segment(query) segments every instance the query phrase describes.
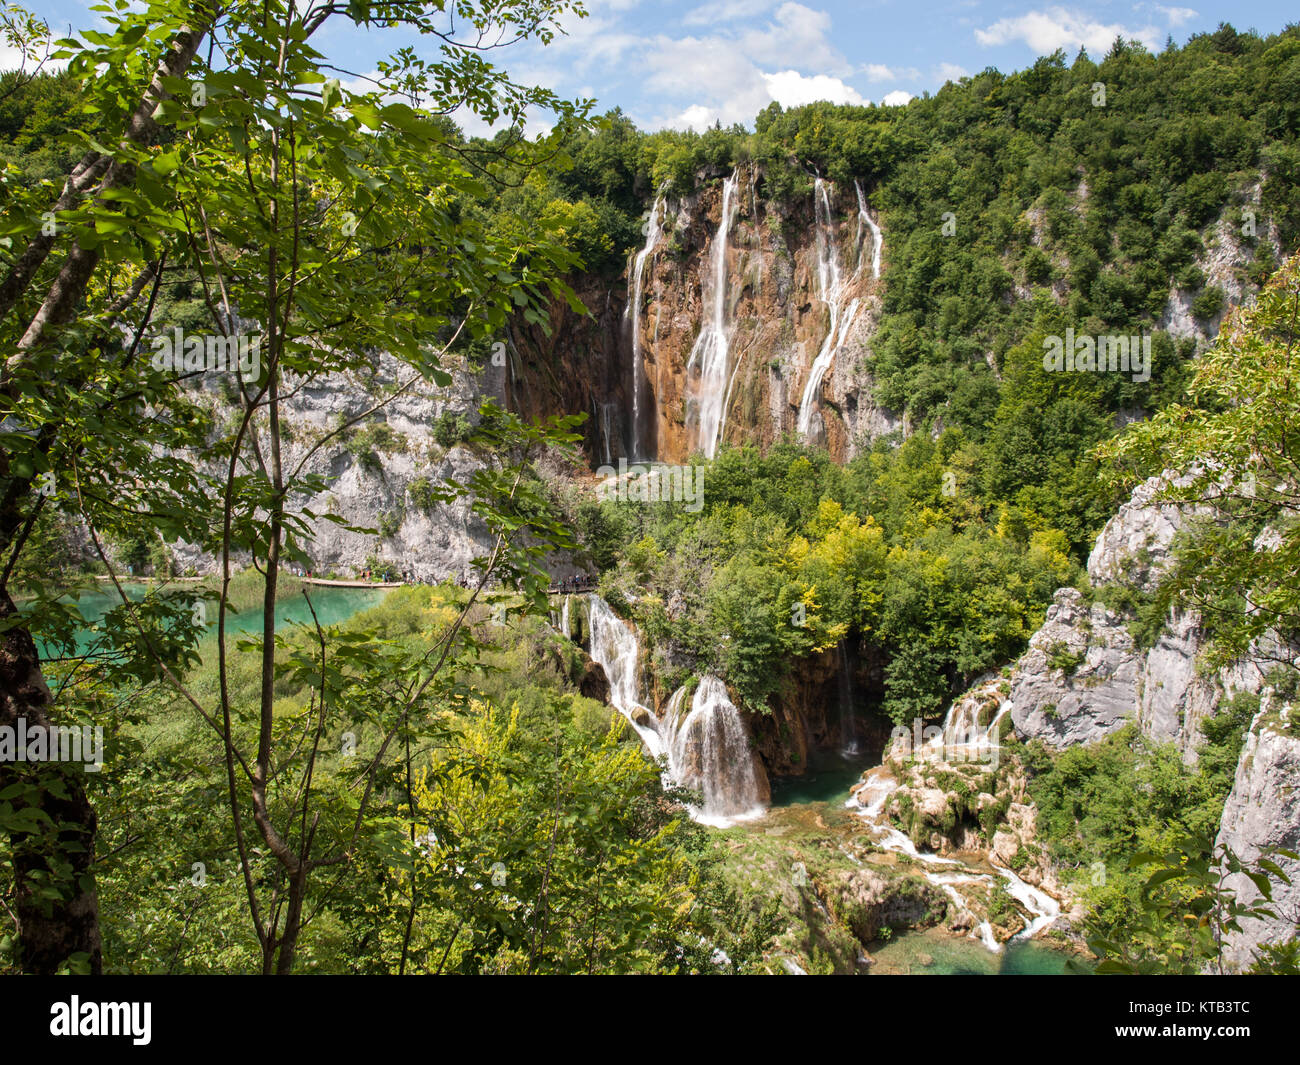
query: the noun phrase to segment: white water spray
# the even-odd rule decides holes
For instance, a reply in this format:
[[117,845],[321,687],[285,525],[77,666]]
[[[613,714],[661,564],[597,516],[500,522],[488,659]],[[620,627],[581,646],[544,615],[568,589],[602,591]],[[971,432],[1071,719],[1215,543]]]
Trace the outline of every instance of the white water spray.
[[645,244],[635,257],[632,270],[632,298],[625,312],[625,317],[630,316],[633,366],[631,457],[634,462],[643,459],[640,435],[641,429],[641,407],[643,383],[643,357],[640,332],[643,275],[646,262],[652,253],[662,234],[662,222],[666,206],[664,198],[660,196],[655,199],[647,225],[647,238]]
[[725,424],[731,323],[727,319],[727,274],[729,237],[736,213],[735,200],[739,172],[735,172],[723,183],[721,215],[711,251],[711,264],[702,295],[710,310],[687,361],[687,423],[695,426],[695,445],[708,459],[715,457]]
[[[675,729],[669,748],[669,766],[672,776],[680,785],[702,793],[702,805],[691,814],[699,822],[719,827],[762,816],[765,811],[760,794],[748,732],[739,711],[731,701],[722,680],[705,674],[695,692],[690,711]],[[664,724],[672,725],[673,715],[666,712]],[[675,708],[680,713],[681,700]]]
[[610,686],[610,703],[632,724],[652,758],[667,757],[667,780],[702,794],[702,805],[689,809],[693,819],[718,828],[765,814],[748,731],[738,709],[729,699],[725,685],[719,678],[705,674],[697,687],[688,712],[684,707],[686,688],[679,688],[667,702],[661,718],[642,703],[639,685],[639,645],[635,631],[616,616],[607,602],[595,594],[589,595],[590,656],[603,667]]
[[864,225],[872,233],[871,265],[873,278],[878,279],[880,275],[881,254],[883,243],[883,235],[878,225],[871,217],[868,211],[864,194],[859,181],[854,180],[859,210],[858,216],[859,228],[857,238],[857,271],[861,272],[863,265],[863,258],[866,248],[863,230]]
[[655,724],[652,712],[642,704],[639,689],[639,648],[636,635],[614,612],[605,600],[594,594],[589,596],[590,655],[604,669],[610,688],[610,702],[632,725],[653,757],[657,758],[666,753]]
[[845,312],[842,306],[845,288],[841,275],[835,221],[831,211],[826,182],[819,177],[815,180],[814,195],[818,289],[818,298],[827,305],[830,317],[829,327],[821,348],[812,365],[804,389],[797,420],[797,431],[804,436],[809,435],[822,381],[836,354],[846,339],[861,301],[854,297]]

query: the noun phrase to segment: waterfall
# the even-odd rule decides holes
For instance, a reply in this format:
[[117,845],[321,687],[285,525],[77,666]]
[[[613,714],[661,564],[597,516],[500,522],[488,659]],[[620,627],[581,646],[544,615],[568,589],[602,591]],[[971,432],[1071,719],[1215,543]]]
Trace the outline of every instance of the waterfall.
[[1006,892],[1020,902],[1034,917],[1022,931],[1012,938],[1018,940],[1026,940],[1031,938],[1041,930],[1055,921],[1060,913],[1059,903],[1044,892],[1028,884],[1010,870],[994,864],[993,868],[1007,880]]
[[859,228],[857,238],[858,251],[857,262],[857,271],[861,272],[863,264],[863,255],[865,248],[863,226],[867,227],[872,235],[872,247],[871,258],[873,278],[878,279],[880,275],[880,265],[883,237],[880,229],[868,212],[864,194],[859,181],[854,180],[859,210],[858,216]]
[[727,291],[728,242],[736,211],[734,200],[739,172],[734,172],[723,184],[721,215],[711,251],[710,271],[702,288],[702,297],[709,311],[687,361],[687,424],[694,424],[696,431],[696,446],[708,458],[714,458],[725,426],[730,334],[731,325],[727,320]]
[[570,638],[571,633],[570,620],[570,608],[572,596],[566,595],[564,598],[561,612],[560,631],[565,638]]
[[611,403],[604,403],[600,405],[604,462],[607,466],[613,462],[611,420],[615,405]]
[[843,314],[844,285],[841,277],[835,221],[831,211],[826,183],[818,176],[814,187],[818,296],[829,308],[830,321],[825,340],[810,369],[801,401],[797,422],[798,433],[809,436],[815,406],[820,393],[821,384],[839,348],[843,345],[861,302],[855,297]]
[[589,621],[591,657],[603,667],[610,686],[610,703],[633,725],[652,758],[667,757],[666,780],[702,794],[702,804],[689,810],[692,819],[718,828],[760,816],[765,812],[747,729],[738,709],[729,699],[725,685],[719,678],[705,674],[696,690],[688,712],[684,713],[685,687],[673,693],[659,718],[642,703],[639,687],[639,645],[635,632],[614,614],[607,601],[591,593]]
[[841,754],[846,757],[858,754],[860,749],[856,734],[853,704],[853,682],[851,665],[847,647],[847,640],[842,640],[838,647],[840,667],[839,674],[839,711]]
[[641,429],[641,400],[644,372],[640,328],[643,277],[645,264],[662,234],[662,219],[667,206],[663,196],[658,196],[653,203],[646,229],[647,237],[644,247],[635,256],[632,268],[632,299],[625,311],[625,316],[631,318],[631,337],[633,360],[631,459],[635,462],[643,459],[640,435]]
[[657,758],[666,753],[652,713],[641,701],[639,686],[639,647],[636,635],[613,611],[606,601],[598,595],[590,594],[589,601],[590,654],[593,660],[602,665],[610,687],[610,702],[632,725],[653,757]]
[[[725,685],[716,676],[704,675],[696,689],[690,711],[675,729],[669,747],[669,769],[677,784],[702,793],[702,805],[691,813],[696,821],[720,827],[764,814],[748,732],[739,711],[729,699]],[[665,714],[665,724],[674,722],[672,714]]]
[[[951,757],[955,755],[968,759],[977,758],[1000,749],[1000,722],[1012,709],[1012,703],[999,689],[1001,677],[987,675],[968,692],[951,705],[944,719],[941,734],[931,739],[927,745],[940,757]],[[981,725],[979,720],[981,713],[988,709],[990,699],[996,702],[996,708],[987,725]],[[932,754],[918,754],[918,756],[933,757]]]
[[[941,888],[957,906],[959,910],[969,914],[969,907],[954,885],[994,882],[989,874],[972,870],[961,861],[919,850],[906,835],[890,824],[884,813],[889,797],[898,787],[898,783],[883,765],[870,770],[845,804],[845,808],[854,809],[870,825],[876,845],[885,850],[906,855],[930,867],[921,871],[927,880]],[[1025,928],[1014,936],[1014,940],[1027,940],[1055,921],[1060,913],[1059,903],[1046,893],[1028,884],[1010,870],[989,861],[989,866],[1006,881],[1004,890],[1031,914]],[[1000,953],[1003,947],[996,940],[988,920],[975,924],[969,936],[977,938],[993,953]],[[950,871],[936,871],[935,866],[958,867]]]

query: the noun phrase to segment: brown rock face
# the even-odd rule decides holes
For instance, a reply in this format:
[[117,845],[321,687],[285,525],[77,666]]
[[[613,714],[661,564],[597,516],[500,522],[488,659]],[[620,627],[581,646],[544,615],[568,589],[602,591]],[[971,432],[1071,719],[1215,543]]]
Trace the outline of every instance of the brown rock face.
[[[830,280],[834,279],[838,320],[835,354],[813,394],[806,440],[824,444],[838,462],[852,457],[864,442],[900,427],[900,420],[871,402],[871,381],[861,367],[878,320],[883,280],[873,276],[871,228],[861,219],[856,189],[825,184],[822,217],[814,210],[814,195],[787,207],[765,201],[762,169],[744,165],[730,183],[728,225],[722,226],[725,174],[715,175],[690,196],[662,201],[655,211],[662,229],[643,261],[638,322],[640,389],[634,384],[633,316],[628,305],[634,270],[612,283],[584,277],[571,282],[590,313],[582,317],[558,301],[551,311],[551,333],[519,322],[512,326],[504,391],[510,407],[529,415],[586,411],[585,450],[595,465],[640,457],[680,464],[697,450],[709,450],[708,429],[698,414],[706,384],[692,355],[702,332],[721,319],[727,355],[718,437],[732,444],[754,443],[764,448],[797,429],[801,398],[831,326]],[[633,426],[634,391],[641,416]],[[633,439],[640,441],[640,455],[630,455]]]
[[610,689],[609,682],[604,670],[600,665],[584,655],[584,668],[581,676],[578,681],[579,692],[586,697],[604,703],[609,701]]
[[[813,752],[842,750],[854,742],[862,752],[883,751],[894,723],[873,711],[883,694],[881,663],[874,652],[853,647],[845,657],[834,649],[798,662],[785,689],[773,700],[770,714],[750,716],[750,725],[757,747],[770,771],[779,776],[801,776],[807,772]],[[855,709],[851,716],[841,713],[844,701]]]

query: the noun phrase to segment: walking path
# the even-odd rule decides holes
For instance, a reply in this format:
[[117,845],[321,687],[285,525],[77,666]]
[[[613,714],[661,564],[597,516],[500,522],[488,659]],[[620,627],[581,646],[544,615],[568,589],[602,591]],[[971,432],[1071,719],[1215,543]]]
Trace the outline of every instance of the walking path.
[[298,578],[305,584],[340,587],[376,588],[381,589],[403,587],[406,582],[398,581],[387,581],[351,580],[312,578]]

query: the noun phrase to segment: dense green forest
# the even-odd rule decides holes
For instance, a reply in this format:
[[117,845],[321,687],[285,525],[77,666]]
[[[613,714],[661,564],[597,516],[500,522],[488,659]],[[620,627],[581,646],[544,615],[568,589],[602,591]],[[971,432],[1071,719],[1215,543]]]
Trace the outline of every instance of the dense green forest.
[[[1262,37],[1224,27],[1157,54],[1119,41],[1102,60],[1054,54],[1017,73],[982,72],[902,107],[770,106],[749,129],[643,133],[617,110],[601,117],[510,78],[450,38],[435,64],[400,54],[375,92],[353,92],[325,73],[312,36],[330,21],[441,30],[442,4],[361,3],[308,15],[288,4],[152,2],[108,13],[104,30],[59,45],[64,71],[0,77],[0,318],[7,355],[0,384],[0,720],[103,727],[104,771],[0,762],[0,972],[778,973],[792,956],[814,971],[853,971],[860,948],[888,937],[847,889],[827,927],[808,915],[822,895],[749,877],[742,831],[710,832],[687,816],[698,797],[667,783],[622,715],[584,692],[592,661],[550,623],[548,563],[560,555],[599,575],[601,595],[638,628],[657,689],[718,675],[747,715],[769,715],[807,663],[854,638],[882,662],[881,720],[933,721],[978,677],[1016,660],[1061,586],[1089,589],[1082,565],[1103,523],[1141,477],[1206,459],[1220,477],[1267,455],[1268,489],[1186,544],[1167,588],[1123,607],[1155,629],[1174,600],[1215,608],[1214,653],[1228,661],[1264,632],[1296,632],[1292,367],[1300,209],[1300,29]],[[482,363],[511,319],[544,326],[586,278],[617,285],[656,194],[682,197],[752,164],[767,212],[799,226],[816,176],[862,185],[889,241],[882,322],[862,371],[912,431],[883,438],[843,465],[802,442],[725,449],[703,469],[704,507],[597,501],[574,448],[579,413],[535,424],[495,407],[440,415],[434,438],[474,455],[472,475],[418,483],[413,506],[467,499],[488,543],[468,583],[403,588],[339,625],[277,626],[276,608],[311,594],[292,572],[311,565],[310,513],[292,501],[326,494],[329,479],[287,459],[295,430],[283,415],[295,381],[371,369],[382,351],[409,375],[376,399],[449,384],[456,357]],[[1115,875],[1087,897],[1099,949],[1136,966],[1199,972],[1219,947],[1196,923],[1214,889],[1179,884],[1156,898],[1125,857],[1214,833],[1256,702],[1245,698],[1206,722],[1200,766],[1127,733],[1064,756],[1014,743],[1052,860],[1074,872],[1098,857]],[[175,328],[233,336],[252,319],[266,335],[255,375],[206,391],[149,363],[148,338]],[[1157,331],[1171,292],[1187,293],[1202,325],[1227,308],[1197,266],[1229,235],[1242,252],[1241,280],[1260,308],[1209,353]],[[1043,337],[1065,329],[1155,333],[1152,379],[1043,372]],[[366,414],[322,429],[310,450],[337,449],[377,476],[399,444]],[[471,27],[502,17],[544,41],[567,2],[462,4]],[[107,583],[122,593],[86,643],[75,596]],[[167,547],[184,542],[217,561],[204,582],[176,581]],[[507,125],[494,139],[465,138],[450,116],[461,106]],[[557,114],[553,133],[523,138],[523,115],[539,106]],[[125,573],[167,577],[137,601],[120,589]],[[945,902],[922,897],[918,922],[937,924]],[[1149,924],[1159,905],[1183,909],[1163,933]],[[1255,558],[1249,549],[1267,527],[1282,546]]]

